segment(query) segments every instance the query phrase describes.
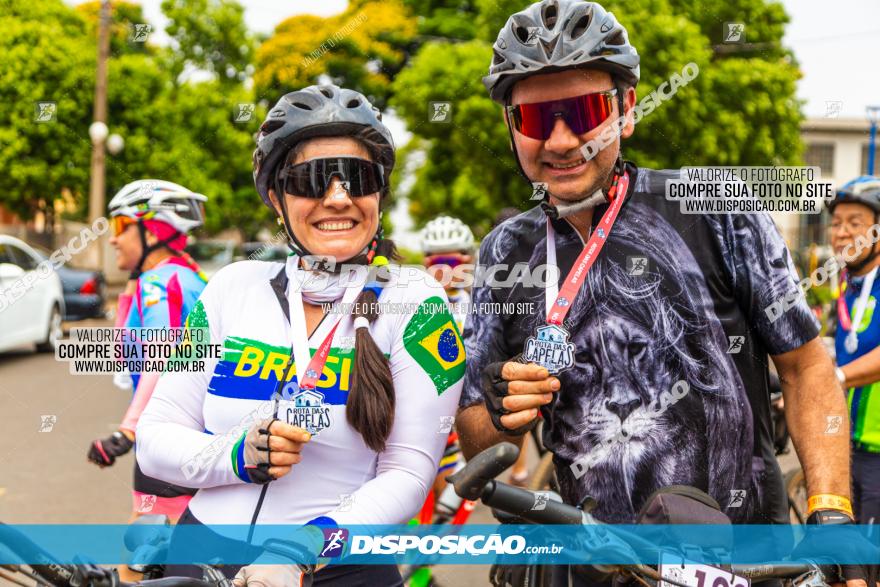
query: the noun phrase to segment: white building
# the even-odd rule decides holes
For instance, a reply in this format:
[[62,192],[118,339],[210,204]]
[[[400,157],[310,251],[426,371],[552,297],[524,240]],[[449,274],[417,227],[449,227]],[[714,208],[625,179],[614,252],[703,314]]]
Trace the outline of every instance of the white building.
[[[801,135],[805,145],[804,156],[804,164],[808,166],[820,167],[823,180],[829,180],[835,188],[860,175],[867,173],[868,151],[870,126],[866,118],[854,119],[824,117],[806,119],[801,126]],[[808,247],[811,243],[826,244],[827,238],[827,213],[814,215],[802,214],[775,214],[774,219],[792,250]],[[875,153],[875,174],[880,174],[880,157]]]

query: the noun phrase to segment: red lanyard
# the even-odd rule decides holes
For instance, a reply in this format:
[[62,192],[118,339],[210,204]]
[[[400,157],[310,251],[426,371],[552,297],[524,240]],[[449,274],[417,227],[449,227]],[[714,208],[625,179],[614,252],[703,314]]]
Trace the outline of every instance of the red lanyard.
[[845,300],[846,284],[846,273],[844,269],[841,273],[840,291],[837,300],[837,308],[838,318],[840,325],[843,330],[848,331],[851,329],[851,320],[848,306]]
[[336,323],[322,342],[309,362],[304,375],[297,374],[297,378],[300,389],[309,389],[314,390],[328,358],[334,335],[341,321],[341,317]]
[[[616,177],[608,195],[611,204],[608,209],[603,215],[563,283],[562,287],[548,311],[547,323],[561,326],[590,269],[607,241],[627,193],[629,182],[629,174],[625,171],[621,176]],[[551,242],[551,234],[552,228],[548,218],[548,249],[554,247],[552,256],[555,264],[555,242]],[[548,254],[548,264],[552,264],[550,260]]]
[[[293,353],[296,366],[297,382],[300,389],[315,389],[317,383],[321,376],[330,352],[333,339],[336,331],[341,321],[348,314],[340,314],[335,323],[308,362],[304,370],[302,369],[305,358],[309,356],[308,338],[301,291],[292,289],[289,293],[291,320],[291,327],[293,335]],[[361,292],[361,287],[352,286],[346,290],[342,298],[341,303],[344,307],[351,304]],[[290,289],[296,286],[291,283]]]

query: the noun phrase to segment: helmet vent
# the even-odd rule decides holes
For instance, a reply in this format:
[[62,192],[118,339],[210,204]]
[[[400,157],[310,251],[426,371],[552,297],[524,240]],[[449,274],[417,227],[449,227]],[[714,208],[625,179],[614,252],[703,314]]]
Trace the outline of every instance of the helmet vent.
[[582,36],[589,26],[591,18],[589,14],[585,14],[579,18],[571,29],[571,39],[576,39]]
[[524,44],[528,41],[529,37],[529,32],[527,28],[522,26],[516,26],[514,29],[514,33],[519,41]]
[[350,100],[346,103],[346,107],[349,108],[355,108],[359,107],[361,103],[359,99],[355,98]]
[[555,2],[549,2],[544,6],[542,17],[544,25],[547,29],[553,29],[556,25],[558,13],[558,7]]
[[260,128],[260,132],[266,134],[272,133],[280,127],[284,126],[285,122],[281,120],[271,120],[263,123]]
[[302,102],[294,102],[292,105],[298,108],[305,110],[312,110],[311,106]]
[[494,51],[493,60],[493,65],[501,64],[504,60],[504,58],[498,51]]
[[621,46],[626,44],[623,33],[623,32],[619,30],[616,33],[608,38],[605,43],[612,46]]
[[326,98],[331,99],[333,98],[333,93],[330,89],[325,87],[321,87],[319,90]]

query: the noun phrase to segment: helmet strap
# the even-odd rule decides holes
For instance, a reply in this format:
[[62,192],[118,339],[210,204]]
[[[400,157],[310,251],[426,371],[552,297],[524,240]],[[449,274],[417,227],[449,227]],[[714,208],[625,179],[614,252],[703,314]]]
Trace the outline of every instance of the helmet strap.
[[129,275],[129,279],[138,279],[143,272],[143,266],[147,258],[151,253],[164,247],[168,249],[173,255],[180,254],[168,245],[183,234],[177,230],[170,236],[151,245],[148,244],[146,237],[148,231],[142,219],[138,219],[137,224],[141,243],[142,251],[140,258],[135,267]]
[[603,204],[608,203],[608,193],[615,180],[623,174],[624,168],[622,157],[619,152],[614,168],[612,179],[608,186],[596,190],[589,196],[581,200],[572,203],[564,202],[557,205],[550,204],[549,199],[549,195],[545,196],[545,200],[541,202],[540,206],[547,216],[554,220],[567,217],[585,210],[590,209]]
[[[860,262],[847,264],[848,271],[853,274],[861,272],[866,267],[876,259],[878,255],[877,245],[876,243],[872,246],[871,251],[867,257]],[[875,216],[875,223],[876,221],[876,214]]]

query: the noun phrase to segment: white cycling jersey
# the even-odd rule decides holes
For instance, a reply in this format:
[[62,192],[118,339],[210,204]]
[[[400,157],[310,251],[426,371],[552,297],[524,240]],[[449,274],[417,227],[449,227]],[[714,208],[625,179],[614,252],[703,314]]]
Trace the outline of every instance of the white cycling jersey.
[[[345,412],[353,365],[354,328],[352,316],[344,315],[333,339],[331,350],[316,389],[299,391],[293,365],[284,388],[285,399],[279,402],[278,419],[314,431],[302,452],[302,460],[289,474],[270,483],[257,519],[258,523],[302,523],[327,515],[341,525],[404,523],[419,510],[434,479],[460,395],[465,357],[460,334],[449,311],[443,287],[421,271],[416,281],[393,280],[381,292],[382,312],[370,327],[371,336],[389,359],[396,397],[393,426],[384,451],[376,454],[347,422]],[[189,326],[209,329],[211,342],[223,346],[223,358],[208,361],[204,373],[170,372],[163,374],[137,426],[137,456],[144,473],[177,484],[200,489],[189,505],[194,516],[204,524],[250,524],[263,486],[242,481],[234,472],[231,448],[250,423],[272,416],[273,396],[288,361],[293,334],[270,282],[282,269],[282,264],[247,260],[224,268],[211,279],[187,322]],[[338,317],[329,312],[309,339],[311,353],[322,343]]]

